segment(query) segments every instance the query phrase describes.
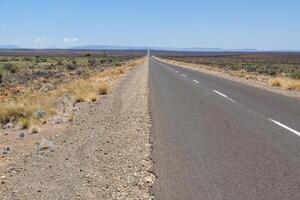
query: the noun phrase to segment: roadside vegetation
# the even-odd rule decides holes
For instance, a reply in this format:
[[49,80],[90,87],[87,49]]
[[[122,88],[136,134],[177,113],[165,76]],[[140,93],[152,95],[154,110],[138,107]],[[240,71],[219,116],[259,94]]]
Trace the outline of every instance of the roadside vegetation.
[[[100,96],[108,93],[110,88],[110,82],[112,80],[143,61],[140,56],[117,56],[84,54],[80,55],[56,56],[52,55],[30,55],[26,56],[10,55],[6,55],[0,56],[0,124],[4,129],[9,123],[9,129],[11,126],[26,129],[49,122],[53,116],[61,115],[71,121],[74,118],[71,111],[77,102],[96,101]],[[58,121],[56,117],[53,121]]]
[[300,53],[250,53],[248,54],[225,55],[209,56],[169,56],[163,55],[159,56],[159,57],[177,62],[184,64],[191,64],[195,67],[201,67],[212,70],[216,70],[224,72],[234,76],[245,77],[248,79],[256,79],[267,83],[273,86],[280,87],[290,90],[300,90]]

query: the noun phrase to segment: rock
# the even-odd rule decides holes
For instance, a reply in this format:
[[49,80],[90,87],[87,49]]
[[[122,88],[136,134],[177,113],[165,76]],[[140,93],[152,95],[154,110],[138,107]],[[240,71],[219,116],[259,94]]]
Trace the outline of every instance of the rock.
[[24,132],[20,132],[22,133],[19,133],[18,138],[24,138],[25,137],[25,133]]
[[42,130],[39,128],[40,127],[34,126],[29,129],[29,133],[32,134],[38,133]]
[[41,87],[40,91],[45,92],[47,92],[55,89],[56,88],[53,84],[49,83],[46,84],[45,84]]
[[47,149],[54,150],[55,145],[54,144],[51,140],[43,139],[40,143],[38,147],[39,150],[43,150]]
[[47,114],[47,112],[43,110],[39,110],[35,112],[33,113],[35,114],[33,114],[35,118],[39,119],[44,118]]
[[8,129],[13,128],[13,124],[12,123],[8,123],[3,126],[4,129]]
[[151,174],[150,176],[145,177],[146,184],[147,183],[151,185],[153,185],[155,180],[155,176]]
[[8,154],[10,151],[10,147],[5,147],[7,148],[3,148],[1,151],[1,154],[4,155]]
[[54,116],[56,117],[53,117],[51,121],[53,124],[57,124],[65,122],[64,121],[64,119],[63,118],[59,116]]
[[74,106],[76,102],[74,98],[72,97],[67,93],[62,96],[58,98],[54,106],[55,106],[57,112],[60,113],[67,113],[65,112],[70,111],[73,106]]

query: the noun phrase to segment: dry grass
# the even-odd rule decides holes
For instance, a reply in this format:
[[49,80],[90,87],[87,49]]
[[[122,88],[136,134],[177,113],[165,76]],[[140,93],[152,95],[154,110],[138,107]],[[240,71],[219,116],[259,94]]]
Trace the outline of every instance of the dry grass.
[[8,102],[6,103],[0,103],[0,123],[6,123],[10,120],[19,119],[17,118],[22,118],[30,116],[30,112],[31,113],[23,104],[15,102]]
[[123,74],[126,70],[130,70],[133,66],[142,63],[139,59],[138,61],[132,62],[127,63],[119,67],[105,70],[101,72],[92,73],[90,77],[85,79],[76,79],[67,83],[62,84],[58,86],[55,90],[45,93],[31,88],[27,88],[23,95],[17,97],[0,103],[0,124],[4,124],[10,121],[19,122],[20,127],[23,129],[29,128],[33,121],[34,120],[33,115],[34,112],[41,109],[46,111],[50,115],[56,114],[56,110],[54,109],[54,105],[58,98],[62,96],[67,93],[74,97],[77,102],[96,101],[99,97],[99,95],[106,95],[109,91],[109,81]]
[[269,83],[273,86],[277,87],[281,87],[282,86],[282,82],[281,78],[272,78],[274,79],[270,79]]
[[300,91],[300,80],[296,80],[289,78],[271,78],[273,79],[269,79],[271,80],[269,81],[272,86],[281,87],[285,89],[292,90],[296,90]]
[[23,129],[28,129],[30,127],[31,123],[31,122],[30,118],[22,118],[19,122],[20,128]]

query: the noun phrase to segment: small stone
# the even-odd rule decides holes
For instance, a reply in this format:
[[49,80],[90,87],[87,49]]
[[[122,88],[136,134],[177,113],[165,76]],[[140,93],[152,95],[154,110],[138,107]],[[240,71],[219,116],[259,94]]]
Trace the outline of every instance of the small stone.
[[10,148],[9,147],[5,147],[7,148],[3,148],[1,151],[1,154],[4,155],[8,154],[10,150]]
[[155,179],[154,175],[149,175],[151,176],[145,177],[145,181],[149,184],[153,184]]
[[24,132],[20,132],[22,133],[19,133],[18,137],[20,138],[24,138],[25,137],[25,133]]
[[13,128],[13,124],[12,123],[8,123],[3,126],[4,129],[8,129]]
[[56,117],[52,118],[51,122],[52,120],[52,123],[56,124],[63,123],[64,122],[63,118],[59,116],[54,116]]
[[56,87],[52,84],[50,83],[46,83],[48,84],[43,85],[40,90],[40,91],[44,92],[48,92],[55,89]]
[[51,140],[43,139],[40,143],[38,147],[39,150],[43,150],[47,149],[54,150],[55,145],[54,144]]
[[47,112],[43,110],[39,110],[35,112],[33,113],[35,114],[33,114],[35,118],[39,119],[44,118],[47,114]]

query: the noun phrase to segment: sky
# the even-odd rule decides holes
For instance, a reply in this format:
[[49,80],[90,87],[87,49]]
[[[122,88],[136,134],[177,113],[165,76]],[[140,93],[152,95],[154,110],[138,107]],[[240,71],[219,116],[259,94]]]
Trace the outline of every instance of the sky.
[[195,47],[238,49],[251,48],[261,50],[300,50],[300,0],[294,0],[185,0],[55,0],[0,0],[0,45],[16,45],[28,48],[65,48],[74,46],[91,45],[134,46],[157,47],[197,48]]

